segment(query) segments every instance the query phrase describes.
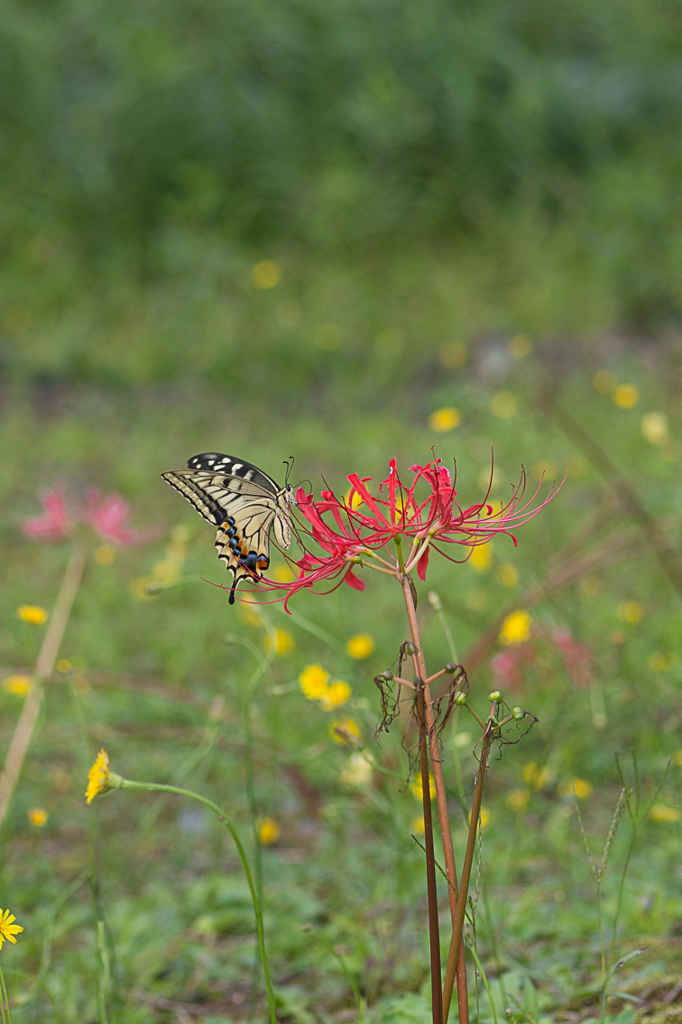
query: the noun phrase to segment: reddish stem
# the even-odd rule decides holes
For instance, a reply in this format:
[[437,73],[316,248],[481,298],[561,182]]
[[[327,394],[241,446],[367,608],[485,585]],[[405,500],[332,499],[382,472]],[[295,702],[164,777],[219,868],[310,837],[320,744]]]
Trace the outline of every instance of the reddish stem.
[[443,1024],[443,1011],[438,910],[438,898],[435,865],[435,856],[431,807],[429,768],[425,714],[424,686],[418,689],[417,702],[417,718],[420,738],[419,743],[425,835],[428,906],[432,1002],[432,1016],[433,1024]]
[[[447,797],[429,687],[425,684],[423,688],[426,727],[428,731],[431,765],[435,784],[437,805],[444,855],[446,875],[449,882],[448,889],[451,917],[454,927],[458,902],[458,887],[456,867],[447,803]],[[426,681],[428,675],[422,645],[418,620],[409,577],[403,574],[401,580],[412,641],[416,649],[414,657],[415,677]],[[457,967],[458,1007],[460,1024],[469,1024],[467,984],[464,950],[460,943]],[[447,1012],[444,1005],[444,1021],[447,1021]]]

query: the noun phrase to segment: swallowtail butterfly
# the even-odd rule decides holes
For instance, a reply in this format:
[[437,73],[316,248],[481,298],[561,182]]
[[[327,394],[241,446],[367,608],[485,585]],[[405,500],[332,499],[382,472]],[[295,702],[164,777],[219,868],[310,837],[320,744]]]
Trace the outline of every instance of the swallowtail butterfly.
[[291,532],[290,505],[294,503],[293,488],[287,483],[282,489],[266,474],[248,462],[221,453],[204,453],[190,458],[186,469],[162,473],[163,478],[183,495],[206,520],[218,527],[215,544],[218,554],[234,577],[229,599],[230,604],[234,604],[236,587],[241,581],[261,578],[270,564],[270,530],[279,545],[286,549],[290,546]]

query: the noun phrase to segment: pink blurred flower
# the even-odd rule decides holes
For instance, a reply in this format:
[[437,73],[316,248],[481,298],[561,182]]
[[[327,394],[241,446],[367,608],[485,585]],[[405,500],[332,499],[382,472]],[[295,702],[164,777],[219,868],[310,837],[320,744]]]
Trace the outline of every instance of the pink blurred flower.
[[559,653],[565,670],[572,683],[578,688],[583,689],[588,687],[592,678],[591,668],[592,652],[588,645],[577,640],[567,627],[548,627],[540,623],[533,626],[530,640],[515,647],[506,648],[494,656],[491,662],[491,670],[495,684],[500,688],[514,689],[522,686],[526,669],[536,661],[542,648],[554,650]]
[[591,670],[592,653],[589,646],[576,640],[568,628],[562,627],[553,630],[553,639],[562,656],[566,670],[576,687],[583,689],[588,687],[592,679]]
[[88,492],[86,500],[73,513],[69,508],[64,490],[54,488],[41,498],[44,510],[44,515],[23,522],[22,531],[28,538],[48,542],[55,542],[69,537],[77,523],[86,523],[101,538],[111,543],[122,545],[136,544],[149,539],[158,533],[158,528],[142,531],[126,525],[131,506],[115,491],[101,498],[99,491],[92,489]]
[[130,511],[130,505],[116,491],[102,497],[97,489],[92,489],[88,491],[85,515],[85,520],[101,538],[111,543],[122,545],[136,544],[150,539],[158,533],[158,528],[152,528],[142,532],[126,524]]
[[[340,499],[330,490],[323,490],[318,501],[300,487],[296,493],[296,507],[303,520],[297,533],[304,550],[303,558],[288,561],[300,571],[294,581],[282,582],[253,576],[263,589],[284,592],[285,608],[289,599],[300,590],[313,588],[316,583],[335,579],[359,590],[365,590],[365,583],[355,572],[358,567],[371,568],[398,578],[415,569],[420,579],[425,580],[431,549],[457,562],[465,562],[474,546],[487,543],[497,534],[505,533],[516,543],[512,530],[532,519],[557,492],[551,488],[545,500],[533,506],[540,484],[530,500],[522,504],[525,486],[525,474],[509,501],[496,512],[486,500],[463,509],[458,503],[450,472],[436,458],[424,466],[411,466],[413,477],[408,487],[400,479],[395,458],[389,464],[389,476],[379,484],[378,494],[373,494],[367,485],[372,478],[360,478],[356,472],[347,476],[352,488],[345,499]],[[443,548],[451,544],[459,545],[462,558],[451,558]],[[314,541],[317,549],[309,550],[301,539],[306,536]],[[396,542],[405,543],[404,556],[398,554]]]
[[25,521],[21,527],[23,534],[31,539],[47,542],[53,542],[68,538],[74,524],[67,505],[64,492],[56,489],[48,492],[40,499],[43,506],[44,512],[42,516]]

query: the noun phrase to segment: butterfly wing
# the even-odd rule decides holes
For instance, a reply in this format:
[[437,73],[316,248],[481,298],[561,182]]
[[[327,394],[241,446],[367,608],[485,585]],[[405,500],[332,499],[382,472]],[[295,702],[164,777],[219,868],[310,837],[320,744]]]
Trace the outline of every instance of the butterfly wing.
[[272,479],[252,464],[220,453],[205,453],[188,460],[187,469],[162,474],[163,478],[183,495],[204,518],[218,527],[215,544],[220,558],[234,577],[229,602],[234,603],[236,587],[243,579],[258,579],[269,566],[270,531],[274,522],[276,538],[286,548],[290,543],[289,488],[279,489]]

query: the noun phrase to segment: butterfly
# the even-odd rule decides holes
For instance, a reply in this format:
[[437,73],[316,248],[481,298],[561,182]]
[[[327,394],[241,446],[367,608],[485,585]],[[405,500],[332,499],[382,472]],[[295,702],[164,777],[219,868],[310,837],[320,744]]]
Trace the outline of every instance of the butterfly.
[[185,469],[163,473],[162,477],[185,497],[206,520],[218,527],[215,545],[220,557],[234,577],[228,603],[234,604],[236,589],[241,580],[262,578],[270,563],[270,533],[272,529],[276,543],[285,549],[289,547],[291,538],[290,506],[295,503],[293,488],[287,482],[282,489],[267,474],[248,462],[220,453],[204,453],[190,458]]

